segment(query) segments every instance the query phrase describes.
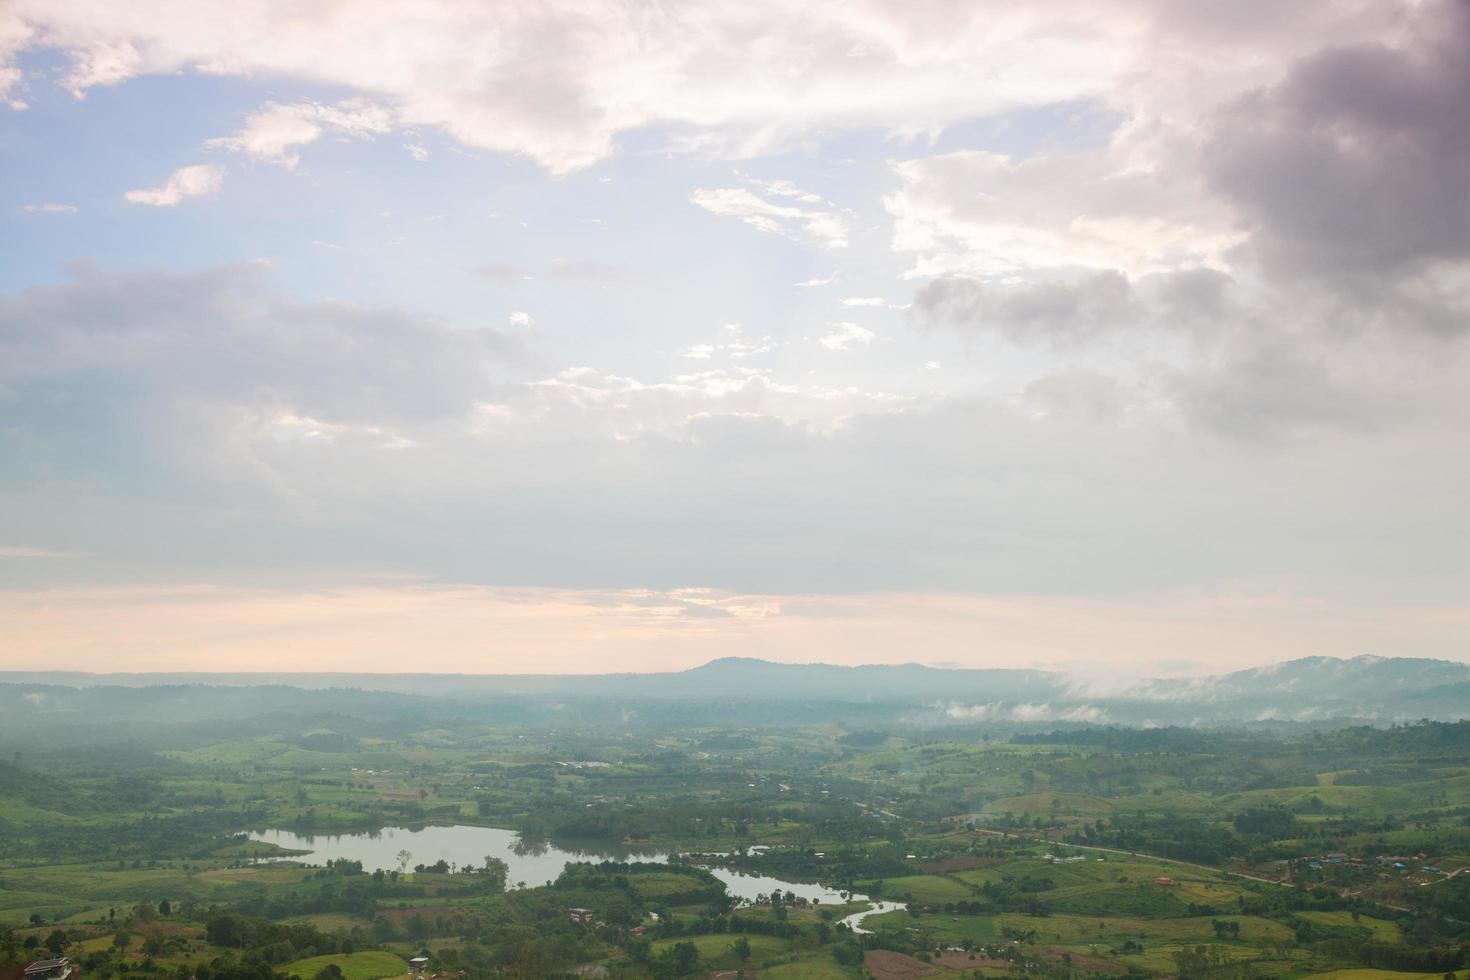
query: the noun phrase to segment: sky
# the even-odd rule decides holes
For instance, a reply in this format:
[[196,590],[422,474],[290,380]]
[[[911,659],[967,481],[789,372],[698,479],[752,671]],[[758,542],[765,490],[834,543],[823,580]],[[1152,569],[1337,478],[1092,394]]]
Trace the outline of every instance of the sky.
[[1470,4],[1462,0],[1235,0],[1014,3],[956,0],[773,2],[277,0],[7,0],[0,21],[0,669],[541,672],[681,669],[727,654],[793,661],[1046,667],[1110,676],[1203,674],[1307,655],[1470,657],[1470,398]]

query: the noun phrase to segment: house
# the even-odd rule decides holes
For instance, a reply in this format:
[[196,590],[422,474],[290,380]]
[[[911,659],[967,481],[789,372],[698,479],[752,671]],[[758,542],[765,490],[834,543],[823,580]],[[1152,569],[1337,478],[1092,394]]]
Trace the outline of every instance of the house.
[[25,980],[64,980],[72,974],[72,965],[67,957],[58,958],[33,962],[24,969]]
[[583,908],[569,908],[568,913],[570,920],[575,923],[582,925],[587,925],[591,923],[593,914],[591,910]]
[[1172,886],[1176,883],[1171,877],[1155,877],[1154,884],[1162,886]]
[[429,961],[428,957],[419,956],[409,960],[410,974],[414,977],[423,977],[426,973]]

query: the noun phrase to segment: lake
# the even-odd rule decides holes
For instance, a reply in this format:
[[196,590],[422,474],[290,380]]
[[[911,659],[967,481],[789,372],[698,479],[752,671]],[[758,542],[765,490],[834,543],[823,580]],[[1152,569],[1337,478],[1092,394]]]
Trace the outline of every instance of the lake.
[[[247,831],[249,838],[292,850],[310,852],[301,859],[317,865],[341,858],[361,862],[366,871],[399,869],[401,852],[408,852],[407,869],[419,864],[433,864],[442,859],[458,866],[483,866],[486,856],[498,857],[509,865],[508,884],[538,886],[555,880],[569,862],[588,861],[668,862],[668,851],[614,846],[599,842],[580,845],[574,842],[523,842],[516,832],[498,828],[458,825],[417,828],[386,828],[372,832],[332,835],[301,835],[285,830]],[[744,873],[715,865],[707,868],[725,884],[730,894],[750,902],[777,889],[826,904],[842,904],[842,892],[819,885]],[[853,896],[854,901],[867,900],[862,896]]]

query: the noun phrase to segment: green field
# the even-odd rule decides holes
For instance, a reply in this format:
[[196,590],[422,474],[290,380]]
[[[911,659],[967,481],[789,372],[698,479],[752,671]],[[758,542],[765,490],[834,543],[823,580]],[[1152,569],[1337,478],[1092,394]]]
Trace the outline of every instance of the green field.
[[319,956],[295,961],[282,968],[284,972],[309,980],[328,965],[337,965],[341,970],[345,980],[376,980],[380,978],[405,976],[409,973],[406,961],[391,953],[379,951],[370,951],[339,955]]
[[[638,980],[746,969],[748,977],[860,977],[858,939],[837,925],[864,902],[798,902],[804,883],[908,906],[866,919],[861,944],[896,954],[900,970],[948,950],[956,963],[1006,960],[1033,977],[1104,973],[1232,979],[1237,975],[1385,980],[1445,972],[1408,968],[1429,956],[1453,965],[1469,936],[1470,878],[1427,871],[1470,864],[1470,725],[1313,731],[1287,737],[1246,732],[1081,730],[1077,741],[999,742],[989,734],[891,728],[876,734],[841,723],[742,725],[635,722],[619,710],[600,721],[549,706],[511,721],[456,705],[427,721],[418,709],[353,708],[357,694],[319,691],[295,727],[277,716],[149,728],[124,750],[95,739],[56,749],[28,742],[20,760],[0,764],[0,968],[57,948],[75,959],[87,980],[307,980],[332,963],[350,980],[403,976],[407,959],[427,949],[434,969],[480,980],[556,974],[594,964]],[[241,828],[279,828],[307,836],[470,823],[518,831],[529,860],[544,844],[569,847],[578,863],[539,865],[527,886],[484,872],[483,851],[439,867],[425,854],[384,867],[311,864],[311,857],[235,836]],[[668,851],[706,854],[722,868],[775,879],[786,900],[743,906],[696,860],[664,859]],[[1358,858],[1312,869],[1309,861],[1332,851]],[[1409,856],[1390,872],[1374,855]],[[591,923],[573,922],[571,908],[589,909]],[[655,863],[641,864],[637,849],[658,851]]]

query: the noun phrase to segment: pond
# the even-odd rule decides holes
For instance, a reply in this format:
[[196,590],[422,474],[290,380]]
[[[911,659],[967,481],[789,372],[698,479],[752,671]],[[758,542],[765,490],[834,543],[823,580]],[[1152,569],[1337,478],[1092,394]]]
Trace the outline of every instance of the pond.
[[[540,886],[556,879],[569,862],[588,861],[668,862],[669,851],[612,846],[602,842],[525,842],[516,832],[498,828],[456,825],[423,827],[419,829],[389,828],[363,833],[332,835],[300,835],[286,830],[246,831],[251,840],[267,842],[289,850],[308,852],[301,859],[317,865],[342,858],[362,862],[365,871],[401,869],[400,853],[407,852],[406,869],[443,860],[459,866],[483,866],[486,856],[498,857],[509,865],[508,883]],[[770,877],[743,873],[715,865],[707,869],[722,881],[731,895],[749,902],[776,889],[825,904],[843,903],[842,892],[812,883],[792,882]],[[852,896],[854,901],[866,900],[861,896]]]

